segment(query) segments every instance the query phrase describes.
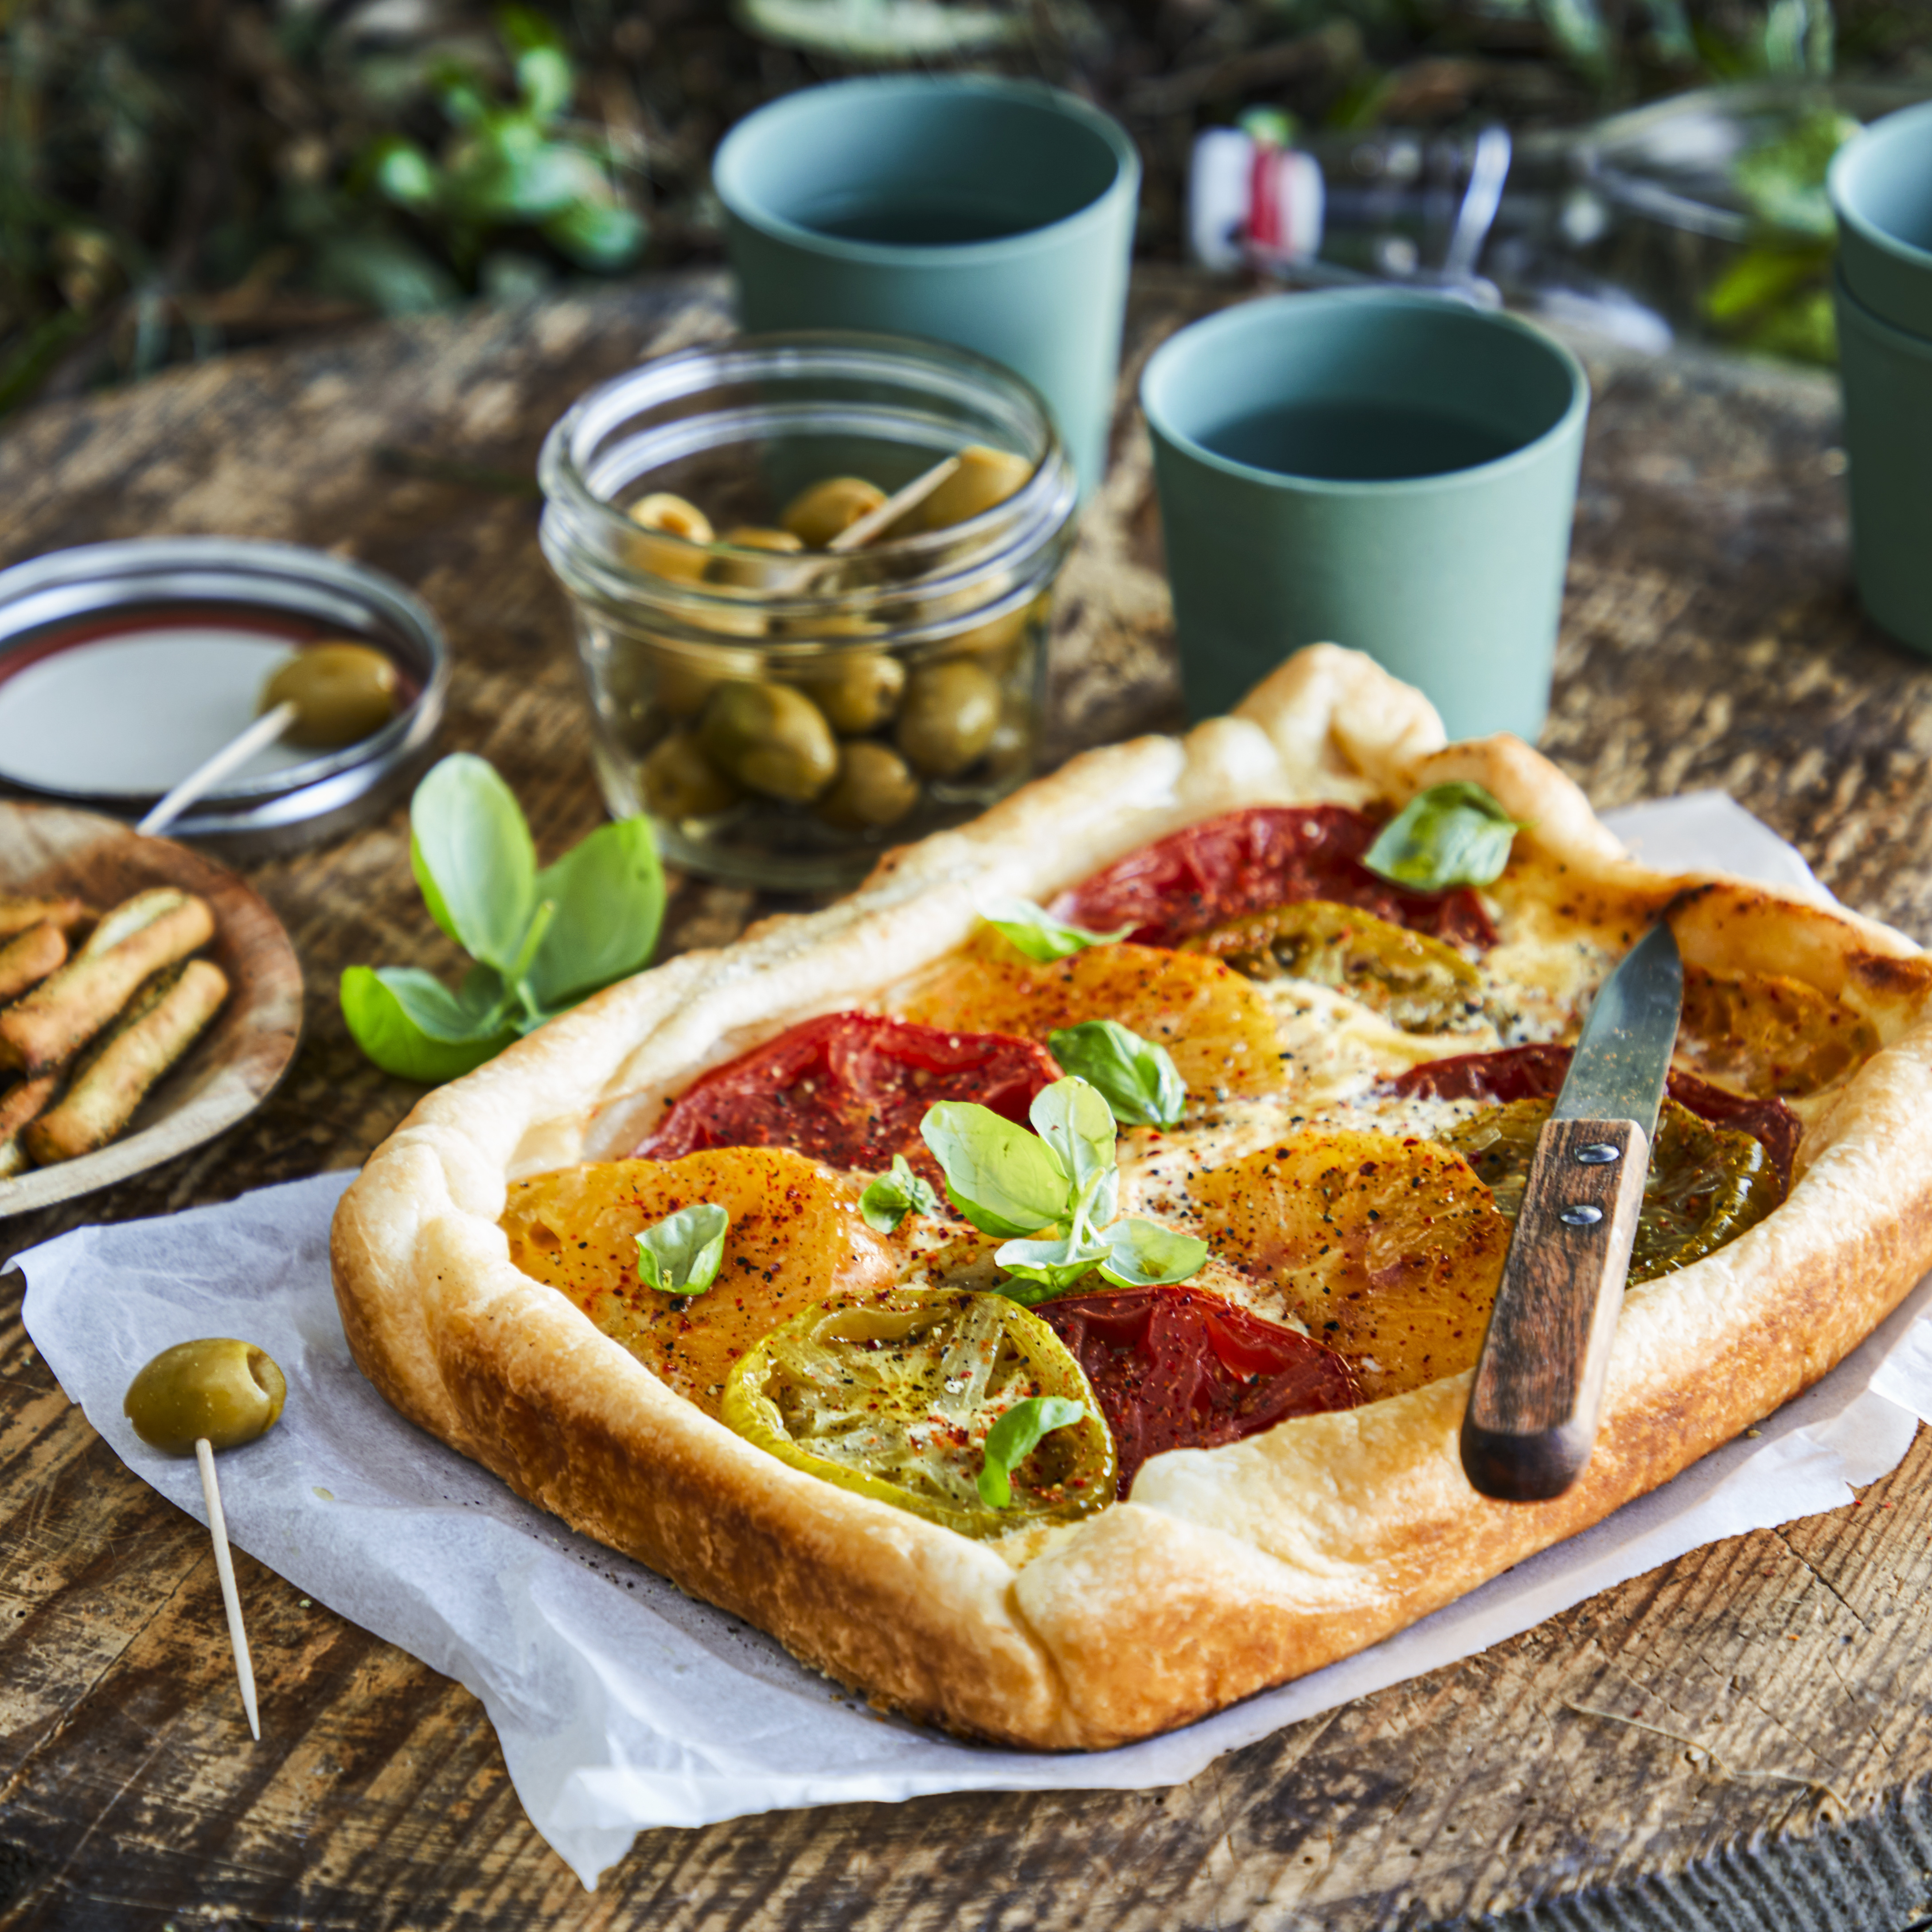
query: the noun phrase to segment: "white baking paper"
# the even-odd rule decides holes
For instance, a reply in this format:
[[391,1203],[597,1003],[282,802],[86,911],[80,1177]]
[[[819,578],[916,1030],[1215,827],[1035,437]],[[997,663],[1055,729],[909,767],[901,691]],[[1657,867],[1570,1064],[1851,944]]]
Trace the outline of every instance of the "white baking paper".
[[[189,1514],[205,1520],[194,1466],[158,1456],[132,1436],[119,1406],[135,1370],[165,1346],[196,1335],[238,1334],[268,1348],[290,1382],[285,1417],[270,1436],[221,1458],[224,1498],[232,1539],[308,1594],[464,1683],[484,1702],[530,1820],[589,1887],[646,1827],[699,1825],[759,1810],[975,1789],[1151,1787],[1187,1780],[1217,1756],[1299,1719],[1478,1652],[1603,1590],[1709,1541],[1840,1506],[1901,1460],[1920,1417],[1932,1420],[1932,1276],[1846,1364],[1766,1424],[1594,1529],[1535,1558],[1374,1649],[1172,1735],[1104,1754],[1052,1756],[969,1746],[869,1712],[748,1628],[566,1528],[392,1412],[352,1366],[333,1303],[326,1258],[328,1219],[347,1176],[333,1174],[163,1220],[77,1230],[26,1255],[27,1328],[63,1387],[127,1464]],[[1798,856],[1729,800],[1708,794],[1636,809],[1631,828],[1651,863],[1711,866],[1818,890]]]

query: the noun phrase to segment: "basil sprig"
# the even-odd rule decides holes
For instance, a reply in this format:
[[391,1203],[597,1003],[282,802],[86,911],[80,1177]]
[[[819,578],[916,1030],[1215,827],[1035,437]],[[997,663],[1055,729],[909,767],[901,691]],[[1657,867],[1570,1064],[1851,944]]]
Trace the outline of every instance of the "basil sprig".
[[1498,878],[1508,864],[1514,835],[1522,827],[1486,789],[1470,781],[1456,781],[1430,788],[1414,798],[1380,831],[1361,862],[1367,868],[1396,884],[1420,892],[1440,892],[1459,886],[1486,886]]
[[982,916],[1028,958],[1037,963],[1050,963],[1090,946],[1118,943],[1133,929],[1131,923],[1110,933],[1098,933],[1056,919],[1040,906],[1018,898],[1000,898],[988,901],[981,908]]
[[1023,1399],[1001,1415],[989,1431],[984,1445],[984,1462],[976,1483],[980,1497],[989,1508],[1003,1509],[1011,1506],[1011,1472],[1035,1450],[1048,1432],[1078,1424],[1090,1413],[1083,1403],[1063,1396],[1036,1396]]
[[975,1102],[941,1102],[927,1110],[920,1131],[945,1173],[947,1197],[973,1226],[1004,1239],[993,1259],[1010,1276],[1034,1288],[1006,1284],[1000,1292],[1030,1304],[1064,1292],[1090,1270],[1119,1286],[1146,1286],[1184,1280],[1198,1271],[1208,1256],[1205,1243],[1138,1217],[1116,1220],[1119,1191],[1114,1115],[1100,1092],[1085,1079],[1070,1076],[1041,1090],[1029,1109],[1034,1134]]
[[860,1214],[870,1227],[883,1234],[895,1232],[909,1213],[929,1215],[938,1212],[940,1204],[938,1196],[928,1182],[910,1167],[904,1154],[895,1154],[889,1174],[874,1178],[860,1195]]
[[441,760],[416,789],[410,812],[412,867],[432,917],[476,962],[455,993],[421,968],[353,966],[344,971],[340,990],[345,1020],[364,1053],[386,1071],[422,1082],[440,1082],[469,1072],[544,1022],[647,963],[657,939],[665,892],[648,821],[640,816],[598,827],[550,867],[538,869],[530,830],[513,794],[485,760],[461,753]]
[[637,1235],[638,1271],[644,1284],[658,1292],[677,1296],[695,1296],[710,1288],[722,1264],[729,1217],[726,1210],[712,1203],[699,1203],[668,1216]]
[[1086,1079],[1100,1091],[1118,1123],[1131,1126],[1168,1126],[1180,1120],[1186,1102],[1186,1088],[1167,1051],[1112,1019],[1096,1019],[1052,1032],[1048,1039],[1048,1050],[1065,1072]]

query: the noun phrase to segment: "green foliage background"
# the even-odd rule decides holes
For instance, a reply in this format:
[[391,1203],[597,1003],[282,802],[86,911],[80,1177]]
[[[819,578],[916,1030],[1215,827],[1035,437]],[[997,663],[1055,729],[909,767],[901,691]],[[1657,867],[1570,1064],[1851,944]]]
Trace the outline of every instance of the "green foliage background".
[[[978,68],[1042,76],[1099,101],[1132,127],[1149,161],[1142,250],[1178,256],[1187,152],[1197,128],[1264,102],[1315,126],[1438,125],[1486,115],[1522,127],[1571,122],[1708,79],[1778,73],[1932,74],[1932,8],[1910,1],[1708,0],[562,0],[498,8],[484,0],[0,0],[0,410],[146,374],[168,362],[355,320],[714,256],[718,242],[706,163],[718,136],[746,111],[790,88],[876,67]],[[1775,262],[1714,298],[1741,314],[1778,294]]]

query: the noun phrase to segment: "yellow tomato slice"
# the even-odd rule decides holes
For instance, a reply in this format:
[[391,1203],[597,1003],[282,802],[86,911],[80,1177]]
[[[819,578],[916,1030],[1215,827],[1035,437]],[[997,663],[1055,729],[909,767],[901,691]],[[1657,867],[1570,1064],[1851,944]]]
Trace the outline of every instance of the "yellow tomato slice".
[[[796,1468],[968,1535],[983,1538],[1045,1522],[1070,1522],[1114,1501],[1117,1478],[1114,1450],[1092,1388],[1076,1359],[1040,1318],[1000,1295],[951,1290],[902,1291],[866,1300],[842,1296],[800,1313],[764,1339],[734,1369],[724,1397],[723,1420],[743,1437]],[[981,1500],[977,1486],[988,1432],[1014,1404],[1032,1396],[1064,1396],[1086,1406],[1084,1420],[1048,1433],[1012,1473],[1012,1504],[996,1510]]]
[[[556,1288],[681,1395],[716,1417],[733,1364],[786,1318],[840,1291],[861,1293],[885,1288],[896,1276],[891,1255],[858,1214],[854,1198],[808,1159],[785,1149],[736,1148],[700,1152],[666,1164],[641,1159],[585,1164],[512,1184],[502,1220],[514,1264],[526,1274]],[[730,1218],[722,1262],[712,1286],[696,1297],[671,1297],[644,1286],[638,1272],[636,1235],[666,1216],[704,1202],[723,1208]]]
[[1484,1184],[1461,1156],[1430,1142],[1363,1130],[1305,1134],[1194,1177],[1189,1191],[1204,1236],[1219,1258],[1276,1286],[1312,1334],[1349,1359],[1370,1400],[1401,1393],[1471,1367],[1478,1356],[1511,1232]]
[[1820,1090],[1877,1052],[1881,1042],[1873,1026],[1835,998],[1802,982],[1780,976],[1752,973],[1720,974],[1687,966],[1678,1054],[1706,1076],[1760,1097],[1801,1098]]
[[1168,1049],[1190,1094],[1199,1098],[1264,1092],[1280,1082],[1279,1051],[1271,1011],[1246,980],[1223,963],[1198,955],[1125,944],[1095,946],[1048,964],[1030,962],[996,933],[978,939],[920,985],[898,1010],[898,1017],[956,1031],[1004,1032],[1046,1042],[1052,1032],[1087,1020],[1110,1018]]

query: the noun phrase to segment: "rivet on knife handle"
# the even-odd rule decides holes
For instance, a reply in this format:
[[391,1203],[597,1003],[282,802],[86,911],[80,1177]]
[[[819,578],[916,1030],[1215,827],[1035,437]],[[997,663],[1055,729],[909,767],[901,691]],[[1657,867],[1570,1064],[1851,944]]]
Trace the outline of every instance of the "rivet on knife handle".
[[1633,1120],[1551,1120],[1541,1130],[1460,1434],[1462,1463],[1472,1484],[1482,1493],[1504,1501],[1541,1501],[1562,1493],[1582,1473],[1592,1451],[1648,1163],[1648,1145],[1644,1130]]

